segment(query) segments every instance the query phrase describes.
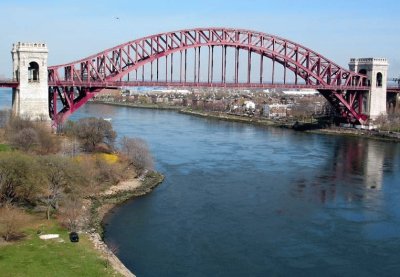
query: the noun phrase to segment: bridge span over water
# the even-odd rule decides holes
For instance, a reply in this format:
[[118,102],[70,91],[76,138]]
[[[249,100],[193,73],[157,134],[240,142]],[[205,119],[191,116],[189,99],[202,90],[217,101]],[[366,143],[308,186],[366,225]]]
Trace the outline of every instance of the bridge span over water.
[[253,88],[263,89],[270,88],[298,89],[303,88],[312,88],[318,90],[329,102],[344,121],[360,124],[365,124],[382,114],[386,114],[386,92],[400,92],[400,87],[387,87],[387,74],[388,62],[383,58],[350,59],[349,69],[345,69],[311,49],[289,40],[273,35],[249,30],[222,28],[196,28],[152,35],[127,42],[80,60],[61,65],[47,66],[48,45],[41,43],[15,43],[12,50],[13,64],[13,80],[0,80],[0,86],[14,88],[13,111],[18,114],[30,114],[33,118],[45,113],[56,124],[63,121],[95,95],[106,88],[117,88],[131,86],[188,87]]

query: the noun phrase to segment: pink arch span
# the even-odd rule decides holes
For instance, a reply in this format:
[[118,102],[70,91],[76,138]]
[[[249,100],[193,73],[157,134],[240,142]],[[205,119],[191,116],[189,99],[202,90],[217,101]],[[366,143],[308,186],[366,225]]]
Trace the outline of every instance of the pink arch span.
[[[207,47],[212,48],[219,46],[224,48],[231,47],[244,50],[271,59],[273,63],[278,63],[302,79],[306,87],[315,88],[319,90],[343,116],[362,123],[368,118],[362,113],[358,92],[368,90],[366,86],[367,80],[366,76],[345,69],[312,50],[294,42],[272,35],[248,30],[221,28],[199,28],[158,34],[138,39],[119,45],[83,59],[71,63],[49,67],[49,82],[51,98],[50,109],[53,118],[62,120],[86,102],[103,88],[124,85],[120,80],[130,72],[156,60],[177,52],[181,53],[191,48]],[[218,86],[241,87],[267,87],[272,84],[265,84],[260,76],[260,83],[250,83],[250,75],[246,84],[238,82],[238,71],[235,70],[235,79],[234,83],[228,83],[224,77],[218,82]],[[55,98],[58,94],[63,102],[64,107],[60,112],[56,112]],[[201,86],[216,86],[215,82],[208,75],[208,82],[197,84]],[[75,97],[72,92],[73,87],[79,88],[79,96]],[[194,86],[193,82],[188,84],[185,79],[183,83],[181,79],[178,85]],[[165,81],[164,86],[169,84]],[[352,90],[352,93],[345,93]]]

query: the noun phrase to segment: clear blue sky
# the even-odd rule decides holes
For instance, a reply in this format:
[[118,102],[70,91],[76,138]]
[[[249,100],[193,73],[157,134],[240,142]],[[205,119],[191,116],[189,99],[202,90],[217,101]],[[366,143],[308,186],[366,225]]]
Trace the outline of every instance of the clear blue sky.
[[0,75],[11,77],[11,58],[10,51],[13,43],[19,41],[36,42],[47,42],[50,51],[49,58],[50,65],[73,61],[124,42],[147,35],[168,31],[197,27],[210,27],[217,26],[245,28],[277,35],[295,41],[316,51],[346,68],[350,57],[384,57],[389,59],[390,66],[389,75],[394,76],[400,75],[400,5],[398,1],[380,0],[342,0],[328,1],[250,0],[246,1],[226,0],[179,1],[157,0],[145,1],[127,0],[99,1],[83,0],[0,0]]

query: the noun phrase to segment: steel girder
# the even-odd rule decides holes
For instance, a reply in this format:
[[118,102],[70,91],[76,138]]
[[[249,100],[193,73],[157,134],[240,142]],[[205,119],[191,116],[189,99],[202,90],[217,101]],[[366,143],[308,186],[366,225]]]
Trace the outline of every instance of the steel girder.
[[[263,88],[271,88],[280,84],[275,79],[274,67],[276,62],[284,67],[283,87],[291,87],[302,86],[298,82],[298,77],[304,81],[304,87],[318,89],[340,113],[351,121],[365,123],[367,117],[362,114],[362,105],[358,104],[360,99],[359,95],[368,90],[367,83],[367,76],[344,69],[316,52],[299,44],[273,35],[247,30],[220,28],[200,28],[159,34],[142,38],[125,43],[72,63],[48,67],[50,92],[52,101],[54,106],[58,95],[64,107],[58,112],[54,107],[50,108],[52,118],[62,121],[91,98],[103,88],[134,85],[177,86],[225,87],[248,88],[254,87]],[[272,83],[263,83],[263,62],[260,62],[260,82],[251,82],[250,74],[252,70],[251,64],[253,52],[260,55],[262,61],[265,56],[272,61]],[[179,53],[181,58],[179,81],[172,80],[173,62],[169,65],[166,59],[166,76],[164,81],[160,81],[158,77],[158,59],[171,56],[175,53]],[[150,63],[152,67],[150,82],[145,82],[143,75],[141,81],[132,82],[121,80],[124,76]],[[234,83],[226,82],[226,47],[232,47],[236,49],[235,60],[235,72]],[[209,47],[207,82],[200,82],[200,53],[199,47]],[[240,83],[238,78],[239,70],[239,50],[244,50],[248,52],[247,83]],[[213,80],[214,47],[222,47],[222,55],[221,81]],[[194,82],[186,82],[186,59],[187,49],[195,48],[194,63]],[[286,84],[286,70],[292,71],[296,78],[294,84]],[[153,64],[157,61],[157,74],[153,77]],[[75,93],[68,93],[68,87],[77,88]],[[185,57],[184,70],[182,63],[183,52]]]

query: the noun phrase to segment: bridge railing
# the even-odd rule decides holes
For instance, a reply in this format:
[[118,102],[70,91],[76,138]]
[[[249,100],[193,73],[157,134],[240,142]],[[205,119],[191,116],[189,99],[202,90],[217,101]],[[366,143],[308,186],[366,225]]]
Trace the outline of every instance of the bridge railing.
[[7,78],[0,78],[0,87],[16,87],[20,84],[19,83],[17,79]]
[[334,85],[315,85],[311,86],[307,84],[295,84],[273,83],[252,83],[218,82],[211,83],[209,82],[188,82],[170,81],[166,82],[162,81],[50,81],[48,86],[75,87],[97,88],[101,89],[106,88],[137,87],[141,86],[152,87],[156,87],[160,86],[171,87],[192,87],[225,88],[237,88],[239,89],[243,88],[266,89],[305,89],[328,90],[344,90],[363,91],[369,89],[366,87],[340,86]]

